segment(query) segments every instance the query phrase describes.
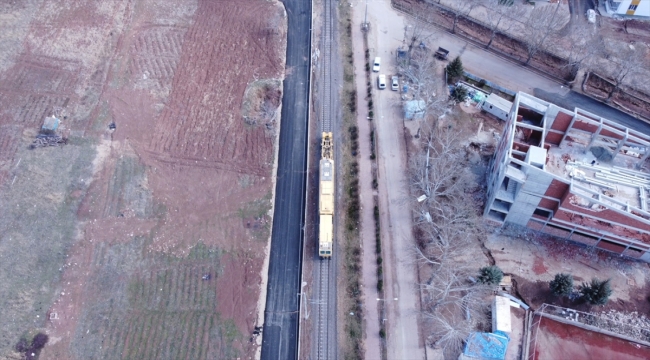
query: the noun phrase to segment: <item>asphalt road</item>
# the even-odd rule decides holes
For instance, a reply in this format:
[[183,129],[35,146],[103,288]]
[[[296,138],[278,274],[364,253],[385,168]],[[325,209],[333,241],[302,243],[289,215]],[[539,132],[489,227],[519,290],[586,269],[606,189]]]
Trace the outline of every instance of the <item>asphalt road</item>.
[[262,359],[298,359],[299,300],[303,239],[303,228],[306,180],[308,100],[310,65],[310,47],[311,1],[293,0],[283,0],[288,16],[288,24],[286,68],[291,69],[284,82],[284,91],[281,114],[280,139],[274,214],[273,222],[265,315],[263,330]]
[[650,134],[650,124],[642,120],[636,118],[582,94],[571,91],[563,95],[557,93],[545,91],[541,89],[534,89],[533,94],[536,97],[571,111],[577,107],[585,110],[630,128],[641,132],[645,134]]

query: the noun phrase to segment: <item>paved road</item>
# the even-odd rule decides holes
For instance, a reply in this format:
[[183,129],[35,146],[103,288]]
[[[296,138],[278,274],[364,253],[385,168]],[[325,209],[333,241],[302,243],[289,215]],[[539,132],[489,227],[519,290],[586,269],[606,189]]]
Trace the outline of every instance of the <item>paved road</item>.
[[564,95],[545,91],[541,89],[534,89],[533,95],[539,98],[564,108],[568,110],[572,110],[576,107],[586,110],[592,113],[603,117],[609,120],[617,122],[629,128],[642,132],[646,134],[650,134],[650,124],[642,120],[636,118],[582,94],[571,91]]
[[307,146],[308,96],[310,65],[310,46],[311,2],[299,0],[284,0],[288,18],[287,61],[286,67],[292,69],[284,83],[284,94],[281,114],[282,118],[280,133],[278,166],[267,292],[262,348],[262,359],[297,359],[299,314],[299,300],[303,239],[303,226],[305,197]]

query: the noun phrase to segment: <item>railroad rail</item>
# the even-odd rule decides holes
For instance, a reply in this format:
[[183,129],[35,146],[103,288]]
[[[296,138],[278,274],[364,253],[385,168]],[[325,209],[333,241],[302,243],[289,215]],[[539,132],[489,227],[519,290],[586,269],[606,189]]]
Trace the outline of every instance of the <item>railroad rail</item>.
[[[332,256],[328,258],[319,258],[317,267],[318,273],[318,292],[316,302],[318,308],[317,323],[315,328],[317,340],[317,359],[336,359],[336,325],[335,288],[335,276],[336,258],[334,249],[336,241],[334,236],[335,232],[332,228]],[[335,99],[337,92],[332,86],[333,77],[331,64],[334,58],[333,53],[335,19],[333,13],[336,9],[336,2],[332,0],[323,0],[323,28],[321,39],[321,89],[320,134],[332,133],[332,119],[334,106],[332,102],[333,94]],[[329,157],[333,160],[333,153]]]

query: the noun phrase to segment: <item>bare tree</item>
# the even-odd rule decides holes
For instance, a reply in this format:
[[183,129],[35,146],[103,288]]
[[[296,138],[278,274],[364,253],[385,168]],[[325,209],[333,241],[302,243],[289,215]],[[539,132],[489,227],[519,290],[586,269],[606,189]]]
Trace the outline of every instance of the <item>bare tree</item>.
[[504,4],[503,0],[484,0],[483,5],[486,9],[487,22],[491,32],[490,38],[486,48],[490,48],[491,45],[497,33],[502,33],[507,34],[519,21],[525,14],[525,9],[523,5],[518,2],[511,5]]
[[528,65],[531,59],[536,55],[538,51],[544,49],[547,41],[552,35],[557,34],[568,21],[568,16],[558,11],[560,8],[560,1],[555,6],[549,5],[536,7],[531,13],[526,21],[523,31],[524,41],[527,48],[527,58],[524,64]]
[[471,11],[480,4],[479,0],[464,0],[462,1],[453,1],[450,5],[450,9],[454,15],[454,19],[452,28],[452,32],[455,33],[458,20],[460,16],[467,17]]
[[446,358],[456,358],[462,347],[463,342],[479,322],[486,322],[485,298],[495,287],[476,283],[470,279],[478,270],[478,265],[465,259],[468,247],[473,246],[477,237],[481,235],[480,220],[467,192],[471,180],[462,165],[465,155],[455,129],[445,126],[440,127],[436,122],[428,122],[424,129],[422,139],[422,153],[412,159],[410,183],[413,194],[425,193],[429,197],[424,201],[418,202],[413,210],[417,213],[427,213],[429,221],[423,221],[418,225],[420,232],[419,245],[414,247],[415,257],[420,265],[431,267],[432,275],[425,283],[419,285],[423,293],[422,312],[423,318],[430,328],[430,340],[434,346],[442,347]]
[[437,27],[433,26],[434,21],[432,18],[430,13],[424,12],[426,13],[421,13],[415,14],[414,19],[405,25],[404,38],[403,43],[407,48],[408,59],[410,59],[413,49],[433,37],[439,35],[439,31]]
[[605,51],[605,44],[603,39],[599,34],[596,28],[592,25],[584,21],[572,21],[569,25],[568,34],[557,41],[553,43],[551,47],[562,53],[566,54],[567,66],[572,68],[576,71],[582,67],[591,68],[594,64],[594,60],[603,56]]
[[619,88],[625,79],[633,77],[643,69],[650,67],[645,57],[645,51],[638,49],[632,45],[628,45],[619,50],[614,53],[610,53],[608,57],[613,65],[613,69],[610,73],[614,82],[614,86],[609,93],[605,101],[610,102],[612,97]]

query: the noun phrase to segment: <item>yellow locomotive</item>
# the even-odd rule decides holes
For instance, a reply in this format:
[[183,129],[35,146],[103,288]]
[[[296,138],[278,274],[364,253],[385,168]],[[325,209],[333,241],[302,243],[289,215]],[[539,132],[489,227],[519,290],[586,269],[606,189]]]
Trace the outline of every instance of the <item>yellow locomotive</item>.
[[333,227],[334,205],[334,188],[335,190],[334,177],[333,147],[332,132],[325,132],[322,134],[321,155],[321,159],[319,165],[319,215],[320,219],[319,224],[319,256],[322,258],[331,258],[333,250]]

